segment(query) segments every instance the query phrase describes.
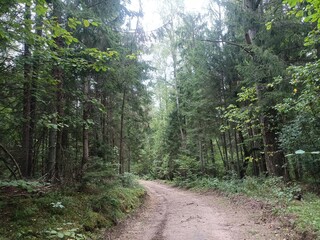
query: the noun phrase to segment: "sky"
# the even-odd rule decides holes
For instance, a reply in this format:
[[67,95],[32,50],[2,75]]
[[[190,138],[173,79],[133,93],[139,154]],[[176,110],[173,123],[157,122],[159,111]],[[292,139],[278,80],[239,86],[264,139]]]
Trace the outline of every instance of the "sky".
[[[158,0],[141,0],[142,2],[142,6],[144,14],[144,16],[142,20],[141,20],[145,31],[151,31],[155,29],[156,29],[162,25],[162,22],[158,13],[159,12],[158,8],[159,8],[158,4]],[[185,4],[185,10],[189,12],[201,12],[201,10],[205,8],[207,4],[210,0],[184,0]],[[139,0],[132,0],[132,8],[136,10],[139,8]],[[166,0],[169,1],[176,1],[174,0]]]
[[[143,13],[144,13],[144,17],[139,20],[142,25],[145,32],[151,32],[163,26],[163,22],[159,14],[160,11],[159,0],[141,0]],[[185,7],[184,8],[186,12],[197,13],[207,11],[207,7],[210,0],[184,0]],[[129,8],[130,10],[139,11],[139,0],[131,0],[131,5]],[[153,54],[142,54],[142,58],[147,61],[151,61],[155,59]],[[147,81],[145,81],[145,84],[148,85],[148,83],[156,81],[157,79],[156,75],[159,73],[155,74],[149,74],[150,79]],[[165,75],[170,78],[172,75],[172,68],[167,67],[165,71]],[[154,97],[154,102],[155,106],[159,106],[159,101]],[[136,23],[132,21],[131,27],[133,31],[136,26]],[[170,66],[170,60],[168,57],[168,66]],[[172,1],[177,1],[175,0],[165,0],[169,2]],[[164,74],[161,70],[160,74]]]

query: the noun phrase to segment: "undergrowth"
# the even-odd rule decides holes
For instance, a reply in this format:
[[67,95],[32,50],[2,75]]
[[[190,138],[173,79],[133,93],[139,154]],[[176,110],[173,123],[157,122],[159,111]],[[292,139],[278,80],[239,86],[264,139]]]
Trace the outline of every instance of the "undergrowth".
[[320,239],[320,197],[305,190],[298,183],[285,183],[282,178],[258,178],[248,177],[242,180],[234,178],[226,179],[211,178],[208,177],[204,178],[197,178],[191,179],[175,178],[173,182],[175,186],[190,188],[197,190],[217,190],[223,192],[228,195],[241,194],[253,198],[261,200],[272,205],[275,213],[282,215],[293,215],[294,221],[295,221],[294,226],[299,232],[311,232],[318,236],[317,240]]
[[30,184],[21,182],[13,184],[5,183],[1,186],[10,186],[12,191],[21,186],[28,191],[16,195],[10,191],[0,195],[0,240],[23,239],[74,239],[78,240],[87,239],[99,239],[99,229],[109,227],[115,224],[123,218],[141,203],[141,198],[144,194],[144,190],[137,183],[130,174],[126,175],[109,179],[103,184],[95,185],[97,184],[88,183],[83,186],[75,188],[68,188],[51,190],[45,193],[39,194],[30,194],[33,186],[39,186],[34,183]]

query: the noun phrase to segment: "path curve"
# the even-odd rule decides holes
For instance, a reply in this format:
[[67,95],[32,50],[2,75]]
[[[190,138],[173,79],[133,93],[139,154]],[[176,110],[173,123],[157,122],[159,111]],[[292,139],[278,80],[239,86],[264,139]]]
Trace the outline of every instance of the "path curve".
[[251,211],[246,207],[241,207],[230,203],[228,199],[224,197],[211,194],[201,194],[185,190],[174,188],[157,182],[147,181],[139,181],[146,188],[148,196],[143,211],[137,216],[133,217],[123,225],[118,227],[113,232],[106,234],[106,239],[119,240],[239,240],[269,240],[286,239],[279,232],[280,227],[278,223],[274,221],[265,222],[261,220],[262,212],[258,211]]

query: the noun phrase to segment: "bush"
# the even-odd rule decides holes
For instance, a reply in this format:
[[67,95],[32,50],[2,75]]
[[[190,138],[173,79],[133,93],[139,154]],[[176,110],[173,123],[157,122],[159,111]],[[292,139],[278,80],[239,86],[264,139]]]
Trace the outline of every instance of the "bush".
[[124,174],[119,176],[121,182],[123,187],[131,188],[138,187],[139,185],[135,175],[131,173],[125,172]]
[[174,160],[174,177],[183,179],[187,179],[194,178],[200,171],[199,161],[196,160],[196,159],[186,155],[179,155],[178,159]]

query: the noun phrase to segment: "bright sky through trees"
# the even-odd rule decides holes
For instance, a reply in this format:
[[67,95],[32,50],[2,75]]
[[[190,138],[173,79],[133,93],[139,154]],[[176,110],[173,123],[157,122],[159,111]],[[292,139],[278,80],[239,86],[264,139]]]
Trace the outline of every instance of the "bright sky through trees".
[[[162,24],[161,17],[160,19],[159,13],[161,10],[159,6],[159,1],[155,0],[142,0],[142,7],[144,15],[142,21],[145,31],[151,31],[161,26]],[[185,10],[188,12],[201,12],[207,5],[209,1],[207,0],[185,0]],[[133,0],[131,4],[131,8],[137,10],[139,9],[139,0]]]

